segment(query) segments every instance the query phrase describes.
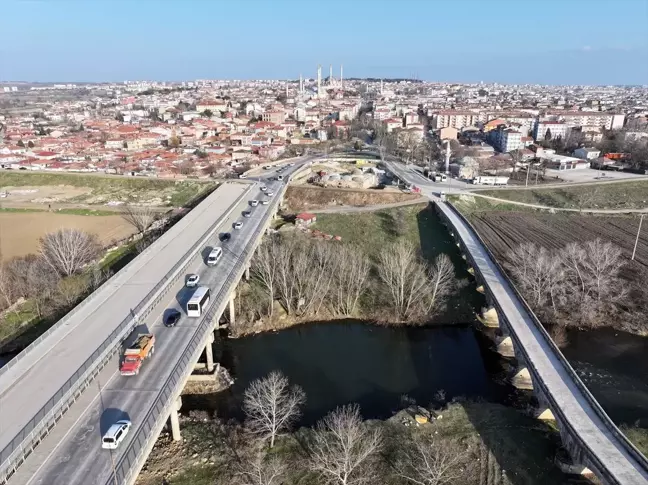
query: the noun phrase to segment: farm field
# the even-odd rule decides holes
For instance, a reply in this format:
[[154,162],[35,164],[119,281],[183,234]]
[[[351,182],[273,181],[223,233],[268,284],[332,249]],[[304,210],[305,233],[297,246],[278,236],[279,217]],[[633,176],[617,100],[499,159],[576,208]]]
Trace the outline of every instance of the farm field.
[[638,181],[590,184],[586,185],[548,188],[509,190],[480,190],[478,193],[512,201],[543,205],[549,207],[578,209],[582,207],[593,209],[640,209],[648,207],[648,179]]
[[50,204],[63,203],[93,205],[113,205],[121,203],[133,203],[143,205],[167,207],[179,207],[185,205],[205,190],[214,187],[213,183],[194,180],[167,180],[150,178],[118,176],[44,173],[30,173],[19,171],[0,171],[0,193],[2,193],[2,202],[10,205],[28,207],[33,204],[46,207]]
[[37,252],[40,238],[47,233],[63,228],[76,228],[97,234],[104,245],[110,245],[114,242],[120,241],[130,236],[135,232],[134,228],[119,215],[78,215],[66,213],[59,213],[19,211],[0,211],[0,245],[2,260],[8,260],[14,257]]
[[[553,214],[533,212],[490,211],[486,212],[475,212],[467,216],[479,234],[494,253],[499,260],[506,261],[508,251],[522,242],[533,242],[549,249],[559,248],[571,242],[583,242],[599,238],[606,241],[610,241],[622,248],[624,255],[630,260],[639,224],[639,217],[623,216],[585,216],[574,214]],[[644,270],[648,269],[648,224],[644,224],[637,248],[636,261]]]

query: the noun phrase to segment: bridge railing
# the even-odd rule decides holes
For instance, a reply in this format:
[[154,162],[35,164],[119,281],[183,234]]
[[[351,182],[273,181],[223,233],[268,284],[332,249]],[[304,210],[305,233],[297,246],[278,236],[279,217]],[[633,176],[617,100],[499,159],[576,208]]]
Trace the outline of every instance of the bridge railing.
[[[630,455],[644,469],[648,471],[648,460],[622,432],[611,419],[592,394],[555,343],[516,286],[510,279],[507,273],[473,226],[452,203],[446,202],[447,206],[466,226],[475,238],[483,247],[500,274],[502,280],[511,288],[529,316],[543,339],[559,360],[562,366],[578,388],[607,429],[619,442]],[[541,379],[537,379],[537,385],[542,388],[544,397],[550,402],[552,411],[562,417],[561,423],[569,428],[570,435],[576,438],[580,445],[590,451],[588,457],[598,464],[597,471],[602,474],[606,474],[607,467],[592,451],[586,440],[582,438],[574,427],[565,419],[560,408],[549,390]],[[534,375],[539,376],[539,372],[535,367],[532,359],[514,335],[512,335],[518,345],[516,350],[522,352],[528,365],[532,368]],[[500,314],[504,314],[497,300],[493,298],[495,306],[500,310]],[[606,476],[608,483],[614,483],[612,476]]]
[[[209,227],[205,233],[149,292],[131,312],[80,367],[47,402],[0,453],[0,484],[5,482],[31,452],[49,432],[61,417],[78,398],[119,348],[120,344],[132,331],[140,318],[144,318],[166,294],[173,283],[181,276],[188,265],[192,263],[202,247],[206,238],[210,237],[246,195],[249,191],[249,188],[231,204],[223,215]],[[141,254],[154,251],[155,242]],[[132,266],[133,261],[123,269],[118,274]]]
[[232,287],[236,287],[245,270],[245,266],[254,253],[256,245],[266,228],[270,218],[286,190],[285,184],[273,201],[264,217],[250,237],[250,242],[235,261],[234,268],[228,276],[216,296],[212,299],[209,307],[196,329],[193,336],[159,392],[153,405],[136,429],[132,440],[127,450],[119,459],[115,465],[114,474],[106,481],[106,485],[113,485],[117,483],[126,485],[132,483],[158,437],[175,403],[175,399],[180,395],[185,384],[204,348],[208,333],[213,330],[213,323],[223,312],[228,302]]

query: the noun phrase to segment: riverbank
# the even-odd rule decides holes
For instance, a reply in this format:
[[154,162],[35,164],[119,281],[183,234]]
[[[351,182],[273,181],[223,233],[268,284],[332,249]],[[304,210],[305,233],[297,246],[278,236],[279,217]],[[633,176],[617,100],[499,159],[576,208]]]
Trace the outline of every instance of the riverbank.
[[[483,485],[499,485],[515,483],[534,485],[558,485],[566,482],[566,478],[552,462],[559,445],[559,436],[552,428],[511,408],[487,402],[457,401],[432,411],[433,418],[429,423],[417,424],[412,413],[403,410],[386,420],[374,420],[369,423],[381,428],[386,438],[386,457],[398,446],[403,435],[412,431],[436,439],[442,449],[460,442],[470,449],[466,462],[471,464],[461,482]],[[159,485],[163,478],[173,485],[223,485],[232,483],[236,459],[234,452],[242,446],[240,435],[242,430],[239,424],[226,425],[222,422],[211,418],[204,413],[195,413],[182,419],[183,442],[173,442],[167,434],[162,435],[156,444],[136,485]],[[300,483],[313,483],[304,467],[305,451],[303,444],[312,429],[304,427],[292,434],[282,436],[274,452],[292,465],[283,483],[290,485]],[[380,463],[388,473],[386,460]]]

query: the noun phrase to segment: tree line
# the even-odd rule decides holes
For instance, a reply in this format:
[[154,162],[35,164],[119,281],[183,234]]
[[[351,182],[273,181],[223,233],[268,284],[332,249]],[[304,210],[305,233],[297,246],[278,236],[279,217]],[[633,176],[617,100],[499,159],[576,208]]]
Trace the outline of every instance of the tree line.
[[583,243],[570,243],[563,247],[552,251],[532,243],[523,243],[507,254],[508,268],[526,300],[545,323],[582,328],[595,328],[615,322],[615,326],[638,333],[648,330],[645,320],[644,311],[635,304],[636,298],[631,298],[628,282],[624,277],[625,262],[620,248],[612,243],[597,239]]
[[435,434],[429,429],[421,429],[389,423],[364,421],[358,405],[354,404],[339,407],[325,416],[312,428],[303,428],[296,433],[292,432],[307,397],[301,388],[291,384],[285,376],[276,371],[251,383],[245,391],[242,404],[245,415],[243,426],[231,425],[217,429],[214,438],[227,444],[227,464],[214,479],[214,484],[235,483],[239,485],[270,485],[308,483],[327,485],[402,484],[442,485],[447,484],[470,485],[479,483],[477,443],[475,439]]
[[404,240],[385,246],[376,258],[371,259],[361,247],[336,242],[308,239],[295,235],[273,235],[265,238],[252,259],[251,274],[260,294],[252,296],[246,300],[245,310],[249,313],[247,321],[262,318],[272,319],[277,302],[289,317],[299,318],[356,316],[360,313],[380,321],[411,323],[425,322],[443,308],[456,283],[453,264],[447,254],[441,254],[430,264],[424,260],[413,244]]

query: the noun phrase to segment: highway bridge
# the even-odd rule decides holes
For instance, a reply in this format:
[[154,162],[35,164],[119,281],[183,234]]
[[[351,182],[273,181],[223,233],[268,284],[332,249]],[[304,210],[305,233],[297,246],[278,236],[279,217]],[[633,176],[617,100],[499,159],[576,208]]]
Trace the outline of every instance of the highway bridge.
[[[135,259],[32,345],[0,370],[0,483],[19,484],[132,484],[136,478],[161,430],[170,418],[174,438],[179,438],[178,410],[180,394],[200,355],[205,351],[209,366],[213,365],[211,350],[214,328],[228,305],[233,319],[235,291],[240,279],[247,273],[251,256],[277,211],[290,176],[309,160],[303,157],[283,172],[285,182],[272,180],[276,167],[240,182],[229,182],[222,185]],[[155,355],[144,364],[139,376],[125,377],[119,374],[119,356],[123,341],[136,329],[152,331],[156,337]],[[209,309],[201,318],[187,318],[184,312],[189,295],[185,287],[185,278],[188,273],[200,274],[200,284],[209,286],[212,294]],[[101,437],[112,423],[123,418],[129,418],[134,426],[116,451],[101,450]],[[164,313],[174,307],[184,314],[176,327],[167,328],[162,323]],[[224,254],[216,266],[208,268],[203,262],[211,247],[223,246]],[[270,198],[259,190],[263,183],[275,194]],[[249,206],[252,199],[268,200],[268,205]],[[220,242],[220,236],[226,232],[233,234],[229,242]],[[243,221],[242,229],[232,229],[235,221]],[[242,212],[251,210],[251,218],[242,218]]]
[[541,419],[556,420],[564,446],[573,459],[568,470],[586,474],[592,471],[602,483],[620,485],[648,485],[648,460],[629,441],[606,414],[557,347],[469,222],[450,204],[440,200],[440,192],[462,192],[459,184],[435,184],[428,181],[418,172],[400,163],[386,162],[387,169],[401,181],[415,185],[435,203],[438,212],[451,232],[472,270],[479,286],[491,306],[484,311],[483,319],[489,321],[489,325],[499,329],[498,352],[516,359],[518,367],[512,377],[513,384],[520,388],[533,389],[539,405],[536,416]]

